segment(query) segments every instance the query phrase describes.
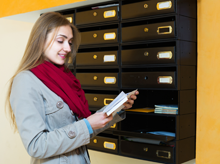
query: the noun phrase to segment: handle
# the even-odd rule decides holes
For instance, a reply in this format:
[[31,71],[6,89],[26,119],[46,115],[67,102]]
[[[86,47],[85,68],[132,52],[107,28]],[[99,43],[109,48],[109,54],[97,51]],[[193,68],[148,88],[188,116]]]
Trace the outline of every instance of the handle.
[[173,80],[174,79],[170,76],[159,76],[157,79],[158,84],[172,84]]
[[105,77],[104,79],[104,83],[107,84],[115,84],[116,82],[116,78],[114,77]]
[[105,11],[103,14],[103,17],[106,18],[111,18],[116,16],[116,11],[114,10],[108,10],[109,11]]
[[[157,156],[158,157],[168,159],[172,158],[171,157],[171,153],[168,151],[157,150],[156,152]],[[159,155],[160,152],[164,154],[167,153],[167,156]]]
[[109,149],[115,150],[116,148],[116,144],[114,143],[105,141],[103,145],[104,145],[104,148]]
[[157,10],[159,10],[170,9],[172,6],[172,2],[170,1],[166,1],[164,2],[158,2],[157,5]]

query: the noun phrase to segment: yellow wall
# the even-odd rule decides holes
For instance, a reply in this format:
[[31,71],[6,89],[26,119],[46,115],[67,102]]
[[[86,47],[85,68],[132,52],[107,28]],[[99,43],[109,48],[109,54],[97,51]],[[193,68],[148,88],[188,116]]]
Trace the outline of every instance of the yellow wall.
[[219,140],[220,136],[220,78],[220,32],[220,12],[219,8],[220,2],[219,0],[198,0],[198,66],[197,105],[197,143],[196,164],[220,164],[220,144]]
[[0,130],[0,164],[29,164],[30,159],[27,153],[24,148],[18,133],[14,134],[6,117],[4,110],[4,104],[6,96],[6,84],[9,79],[15,71],[21,59],[30,33],[33,23],[29,23],[17,21],[8,20],[0,18],[0,37],[1,35],[0,44],[0,52],[1,50],[0,57],[1,57],[0,62]]
[[19,14],[34,11],[49,8],[72,3],[84,1],[86,0],[5,0],[1,0],[0,4],[0,18],[3,17]]

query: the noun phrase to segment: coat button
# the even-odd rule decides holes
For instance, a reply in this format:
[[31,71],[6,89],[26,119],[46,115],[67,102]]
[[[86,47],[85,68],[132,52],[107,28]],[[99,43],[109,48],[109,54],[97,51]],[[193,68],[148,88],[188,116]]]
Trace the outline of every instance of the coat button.
[[79,148],[78,148],[75,150],[77,155],[81,154],[80,153]]
[[62,109],[64,107],[64,103],[62,101],[58,101],[56,105],[58,107],[56,108]]
[[75,132],[71,131],[69,131],[68,135],[70,139],[71,139],[75,138],[76,134],[75,136]]
[[71,109],[70,111],[73,116],[74,114],[72,110]]

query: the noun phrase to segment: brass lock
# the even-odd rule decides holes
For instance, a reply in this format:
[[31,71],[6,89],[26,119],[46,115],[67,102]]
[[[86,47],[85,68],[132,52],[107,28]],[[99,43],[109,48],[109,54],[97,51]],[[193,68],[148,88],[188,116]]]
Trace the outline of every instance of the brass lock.
[[97,143],[97,139],[94,139],[93,142],[96,143]]
[[93,34],[93,37],[96,38],[97,36],[97,34]]
[[150,54],[148,52],[144,52],[144,56],[148,56]]
[[94,11],[93,16],[97,16],[97,12],[95,12]]
[[97,55],[93,55],[93,58],[96,59],[97,59]]
[[94,76],[93,79],[96,80],[97,80],[97,76]]
[[148,32],[149,31],[148,28],[144,28],[144,32]]
[[144,148],[143,150],[147,152],[148,150],[148,148]]
[[146,4],[144,4],[144,8],[148,8],[148,5]]
[[97,97],[94,97],[94,101],[97,101],[98,100]]

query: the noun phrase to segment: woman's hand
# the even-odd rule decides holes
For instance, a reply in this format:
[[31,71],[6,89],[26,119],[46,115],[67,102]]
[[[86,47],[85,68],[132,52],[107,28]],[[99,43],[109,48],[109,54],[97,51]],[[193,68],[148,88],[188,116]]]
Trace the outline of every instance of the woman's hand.
[[138,99],[137,98],[136,94],[137,95],[140,93],[137,91],[136,90],[135,95],[131,95],[129,99],[122,105],[126,106],[122,109],[127,109],[131,108],[134,103],[134,100]]
[[102,128],[113,119],[113,116],[112,115],[108,116],[106,115],[108,114],[101,112],[100,112],[90,115],[87,119],[89,122],[93,130],[99,129]]

